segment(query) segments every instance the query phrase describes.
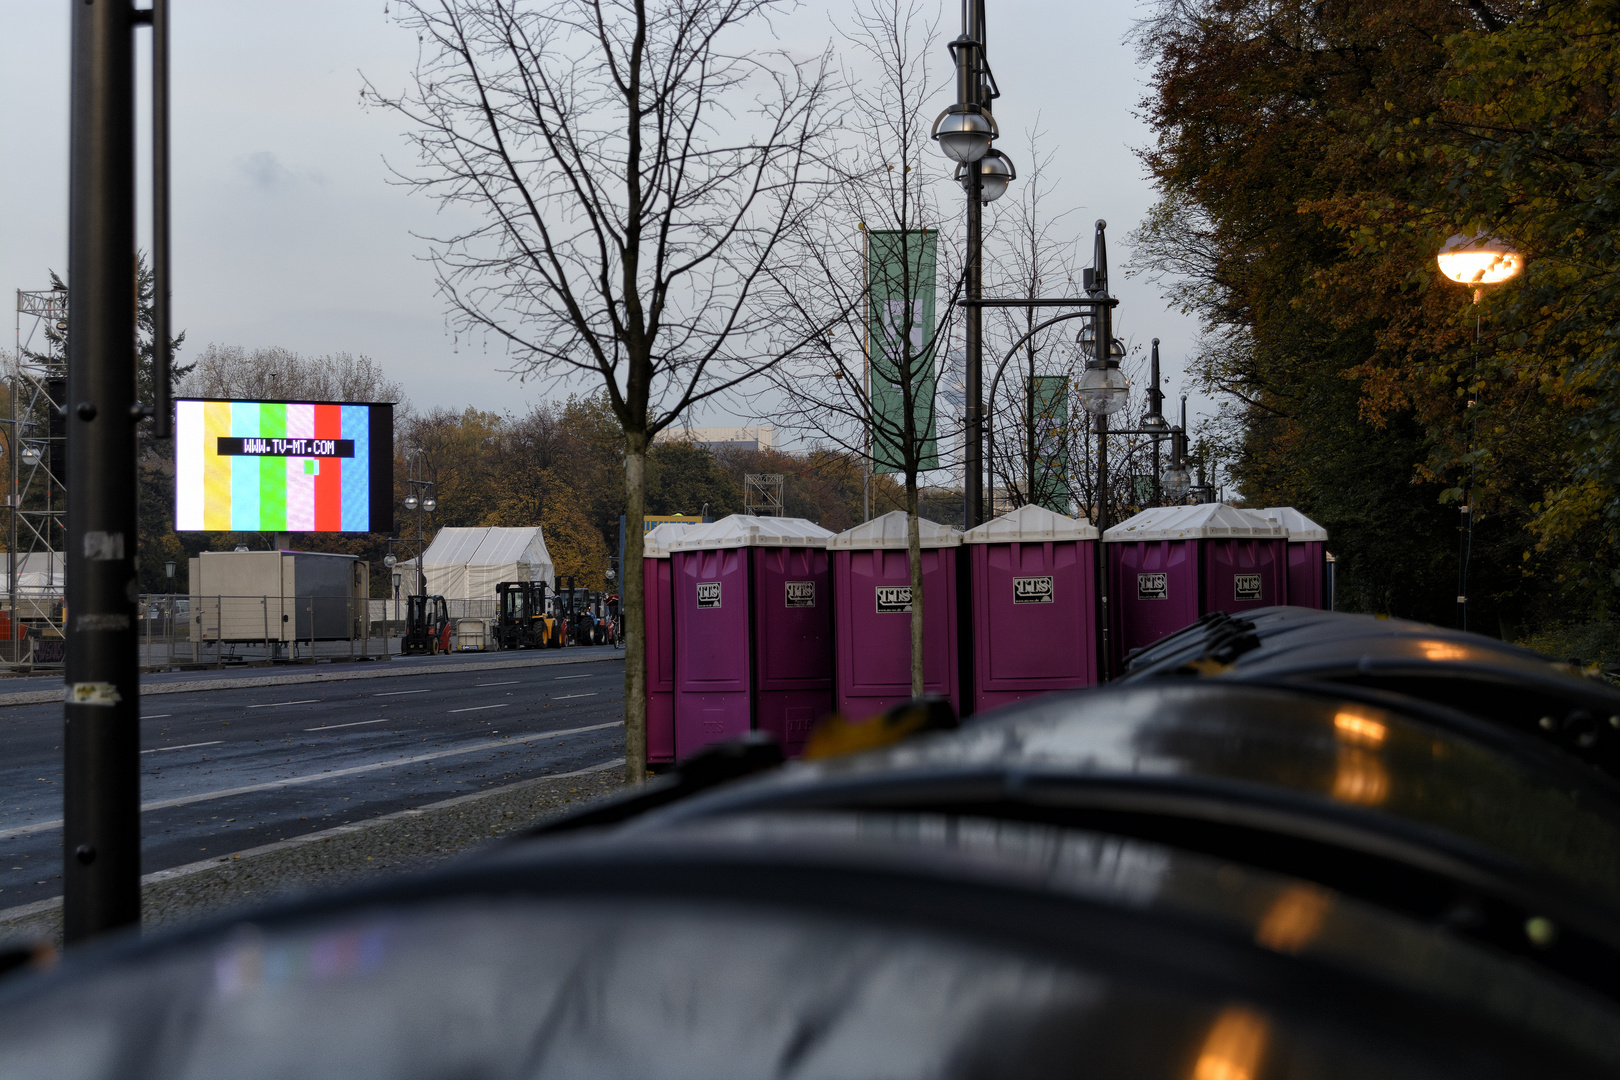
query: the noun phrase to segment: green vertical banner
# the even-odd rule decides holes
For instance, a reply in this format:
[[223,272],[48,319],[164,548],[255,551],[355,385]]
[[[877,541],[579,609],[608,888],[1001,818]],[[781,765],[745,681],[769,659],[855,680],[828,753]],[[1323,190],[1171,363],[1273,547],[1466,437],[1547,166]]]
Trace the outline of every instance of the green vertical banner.
[[937,232],[933,230],[870,230],[867,257],[869,368],[869,391],[872,415],[872,456],[874,473],[903,473],[905,419],[903,380],[908,378],[913,388],[912,417],[919,469],[938,468],[935,417],[935,356],[936,310],[935,287]]
[[1036,491],[1039,504],[1053,512],[1065,515],[1070,514],[1070,491],[1068,482],[1069,380],[1067,376],[1036,376],[1033,389],[1036,456],[1040,482]]

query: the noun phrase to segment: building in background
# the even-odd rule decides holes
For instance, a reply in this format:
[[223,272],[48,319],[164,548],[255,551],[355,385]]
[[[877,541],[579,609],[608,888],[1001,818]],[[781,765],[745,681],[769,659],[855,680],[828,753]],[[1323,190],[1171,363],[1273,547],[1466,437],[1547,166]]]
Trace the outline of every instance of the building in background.
[[655,442],[687,442],[715,451],[731,449],[742,450],[771,450],[775,448],[775,428],[768,426],[672,428],[662,432],[655,438]]

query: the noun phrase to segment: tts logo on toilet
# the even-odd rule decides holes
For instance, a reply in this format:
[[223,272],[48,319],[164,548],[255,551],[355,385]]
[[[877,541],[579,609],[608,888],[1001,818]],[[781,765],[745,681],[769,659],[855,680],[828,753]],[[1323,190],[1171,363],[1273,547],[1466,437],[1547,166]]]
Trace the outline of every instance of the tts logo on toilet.
[[715,582],[698,582],[697,587],[697,605],[700,609],[707,608],[721,608],[721,582]]
[[1014,604],[1045,604],[1054,602],[1054,592],[1053,579],[1050,575],[1036,577],[1013,577]]
[[787,608],[815,608],[815,581],[790,581],[785,583],[785,603]]
[[1261,599],[1261,574],[1239,574],[1234,576],[1235,592],[1235,601],[1257,601]]
[[1138,575],[1138,600],[1168,600],[1167,573],[1146,573]]
[[909,613],[911,609],[911,589],[908,585],[904,587],[876,587],[876,613]]

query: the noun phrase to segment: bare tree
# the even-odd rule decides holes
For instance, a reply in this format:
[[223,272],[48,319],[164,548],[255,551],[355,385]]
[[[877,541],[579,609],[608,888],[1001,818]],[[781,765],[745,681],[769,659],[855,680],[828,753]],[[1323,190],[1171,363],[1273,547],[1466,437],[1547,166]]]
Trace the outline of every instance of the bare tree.
[[[999,341],[1001,346],[987,351],[996,368],[987,372],[987,431],[994,454],[987,460],[994,506],[994,489],[999,482],[1005,500],[1013,506],[1067,504],[1072,491],[1071,478],[1062,466],[1075,417],[1067,394],[1063,396],[1063,415],[1051,415],[1054,402],[1041,399],[1038,380],[1044,376],[1066,378],[1071,391],[1083,363],[1072,344],[1081,323],[1071,320],[1037,331],[1055,312],[1033,307],[996,309],[986,333],[987,342]],[[1006,282],[1008,293],[1036,298],[1049,293],[1074,296],[1079,275],[1075,264],[1078,236],[1065,236],[1058,227],[1073,209],[1049,216],[1043,206],[1054,187],[1047,174],[1054,154],[1039,151],[1045,132],[1037,125],[1027,132],[1032,163],[1019,186],[1018,197],[998,221],[997,238],[1007,241],[996,249],[992,266],[998,280]],[[1022,338],[1015,358],[1005,352]]]
[[[804,345],[779,334],[764,302],[789,237],[817,202],[829,80],[826,56],[797,61],[783,52],[760,51],[746,36],[788,0],[404,0],[399,18],[423,43],[411,89],[389,96],[367,83],[363,96],[407,118],[420,163],[400,180],[440,202],[450,221],[471,223],[426,239],[456,332],[492,338],[504,347],[519,375],[600,382],[622,430],[627,511],[632,523],[643,517],[645,460],[651,438],[701,400],[740,384]],[[646,775],[642,575],[628,571],[624,574],[626,774],[635,783]],[[641,565],[642,531],[627,529],[626,568]]]
[[209,345],[182,379],[178,390],[186,396],[236,399],[375,402],[399,402],[404,398],[400,384],[386,377],[380,365],[370,358],[343,352],[318,356],[305,356],[280,347],[246,349],[240,346]]
[[868,0],[850,15],[841,33],[845,45],[847,98],[839,183],[820,214],[800,221],[795,237],[801,258],[780,271],[781,322],[814,345],[772,373],[770,397],[759,410],[784,427],[857,456],[871,469],[895,472],[904,478],[911,598],[911,682],[913,696],[924,693],[924,598],[918,516],[919,474],[942,465],[937,448],[934,384],[952,308],[934,311],[939,285],[954,298],[955,275],[938,271],[953,261],[936,226],[942,214],[934,193],[943,171],[931,151],[929,98],[937,91],[928,70],[938,39],[938,22],[928,22],[919,0]]

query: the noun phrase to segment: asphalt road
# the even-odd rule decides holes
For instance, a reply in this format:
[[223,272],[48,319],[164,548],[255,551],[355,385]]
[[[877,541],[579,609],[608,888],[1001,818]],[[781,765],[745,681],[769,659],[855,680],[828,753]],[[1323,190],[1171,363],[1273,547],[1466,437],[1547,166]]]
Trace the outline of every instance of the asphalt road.
[[[500,659],[501,668],[472,671],[466,657],[442,657],[377,665],[375,677],[345,681],[179,692],[142,697],[143,874],[528,778],[582,769],[623,757],[623,653],[610,660],[531,666],[534,658],[568,655],[519,652],[478,655],[483,664]],[[0,909],[61,894],[61,705],[54,704],[0,706]],[[285,675],[292,671],[255,669],[234,675]],[[0,690],[36,689],[8,679]],[[324,665],[301,671],[328,673],[338,669]],[[142,684],[175,679],[157,675]]]

